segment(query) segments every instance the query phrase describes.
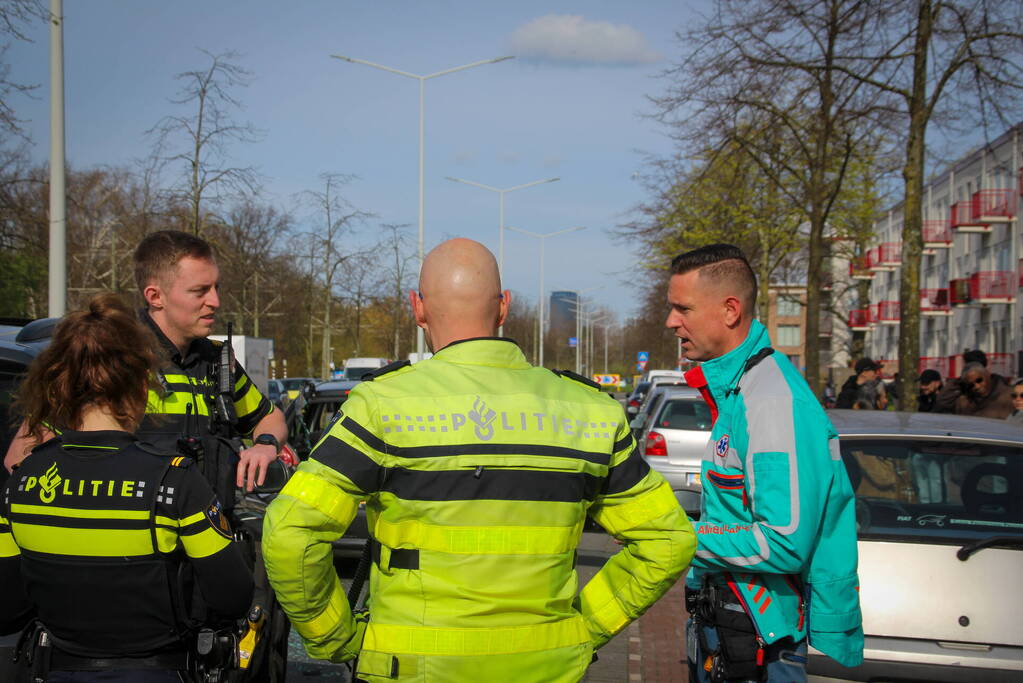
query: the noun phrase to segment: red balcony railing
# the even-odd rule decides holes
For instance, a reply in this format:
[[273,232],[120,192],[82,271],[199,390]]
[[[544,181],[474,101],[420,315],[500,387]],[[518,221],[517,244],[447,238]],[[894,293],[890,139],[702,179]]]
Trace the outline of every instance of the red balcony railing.
[[1012,219],[1015,214],[1015,193],[1008,189],[991,189],[987,190],[981,190],[973,194],[971,205],[971,217],[972,221],[989,222],[1004,222]]
[[857,309],[849,311],[849,315],[848,324],[851,329],[858,330],[864,330],[868,328],[870,321],[869,309]]
[[1009,353],[987,353],[987,359],[988,363],[987,367],[990,372],[1001,375],[1007,379],[1015,376],[1013,354]]
[[973,201],[967,200],[963,200],[952,205],[950,211],[950,223],[951,227],[962,231],[971,232],[985,232],[990,231],[991,226],[986,223],[979,220],[974,220],[972,214]]
[[949,288],[930,288],[928,289],[920,289],[921,299],[920,309],[922,314],[935,313],[945,313],[951,311],[949,292]]
[[951,246],[952,241],[951,223],[947,220],[924,220],[922,226],[923,238],[926,246],[933,247]]
[[921,357],[918,366],[918,372],[922,372],[927,369],[932,369],[938,371],[942,378],[946,378],[950,375],[951,361],[951,357]]
[[877,304],[876,316],[876,320],[882,323],[889,324],[898,323],[900,319],[900,311],[901,307],[899,301],[882,301]]
[[970,296],[973,301],[1007,301],[1012,299],[1014,280],[1010,271],[981,271],[971,275],[969,280]]
[[850,261],[849,266],[849,276],[854,279],[871,279],[875,276],[874,272],[870,270],[868,254],[858,256],[854,256]]
[[867,251],[866,258],[867,267],[873,270],[883,270],[880,260],[880,247],[875,247]]
[[951,305],[962,305],[969,304],[972,298],[969,278],[958,278],[950,280],[949,286],[950,298]]
[[881,244],[878,248],[878,256],[880,264],[886,266],[897,266],[901,265],[901,243],[897,242],[888,242]]

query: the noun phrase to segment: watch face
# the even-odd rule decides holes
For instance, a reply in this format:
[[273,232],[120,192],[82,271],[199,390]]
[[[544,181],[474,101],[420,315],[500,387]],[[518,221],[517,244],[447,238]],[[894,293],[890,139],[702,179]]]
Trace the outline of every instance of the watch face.
[[255,439],[255,444],[266,445],[271,445],[276,448],[278,445],[278,441],[273,435],[267,434],[262,434]]

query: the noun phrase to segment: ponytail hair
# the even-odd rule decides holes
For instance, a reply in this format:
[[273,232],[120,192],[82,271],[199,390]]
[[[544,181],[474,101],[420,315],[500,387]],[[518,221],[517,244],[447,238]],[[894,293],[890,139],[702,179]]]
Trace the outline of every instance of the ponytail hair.
[[36,439],[41,439],[44,430],[80,429],[85,408],[92,406],[106,408],[125,430],[134,432],[145,413],[149,387],[158,369],[157,343],[153,334],[138,319],[134,312],[114,293],[102,293],[91,298],[86,309],[70,313],[57,325],[51,342],[31,364],[20,389],[17,403],[26,422],[28,433]]

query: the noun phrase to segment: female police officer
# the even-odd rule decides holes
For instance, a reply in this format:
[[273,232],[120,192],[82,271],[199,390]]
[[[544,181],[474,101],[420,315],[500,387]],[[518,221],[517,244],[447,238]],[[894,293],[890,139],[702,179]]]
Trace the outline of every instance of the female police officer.
[[110,293],[93,297],[86,310],[72,313],[57,327],[51,343],[32,364],[19,397],[30,433],[38,437],[47,426],[61,435],[39,445],[12,475],[0,501],[0,622],[13,626],[34,612],[37,620],[28,645],[34,652],[33,670],[47,680],[179,681],[188,666],[188,646],[184,628],[184,608],[178,577],[183,562],[191,563],[199,588],[211,608],[226,618],[242,617],[251,602],[252,586],[250,576],[210,486],[187,459],[161,452],[131,436],[145,412],[149,382],[157,366],[152,339],[131,310]]

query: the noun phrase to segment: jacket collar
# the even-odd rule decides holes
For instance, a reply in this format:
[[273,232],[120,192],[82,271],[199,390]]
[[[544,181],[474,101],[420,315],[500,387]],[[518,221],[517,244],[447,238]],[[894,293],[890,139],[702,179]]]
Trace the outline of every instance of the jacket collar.
[[152,317],[147,308],[141,308],[138,314],[139,319],[149,327],[155,335],[166,357],[173,363],[181,367],[189,367],[199,356],[199,347],[200,339],[195,339],[191,341],[183,357],[176,346],[169,339]]
[[[719,399],[725,396],[740,380],[747,361],[760,350],[771,345],[767,330],[758,320],[753,320],[747,337],[739,346],[719,357],[702,363],[697,369],[701,371],[703,382],[710,394]],[[694,373],[695,382],[690,380],[687,372],[687,383],[698,388],[700,378]]]
[[438,359],[446,362],[465,365],[478,365],[516,369],[525,369],[531,367],[515,341],[509,338],[495,337],[480,337],[455,341],[435,353],[432,359]]
[[60,434],[61,446],[68,448],[75,448],[100,449],[106,451],[119,450],[138,441],[132,433],[114,430],[85,431],[65,430]]

